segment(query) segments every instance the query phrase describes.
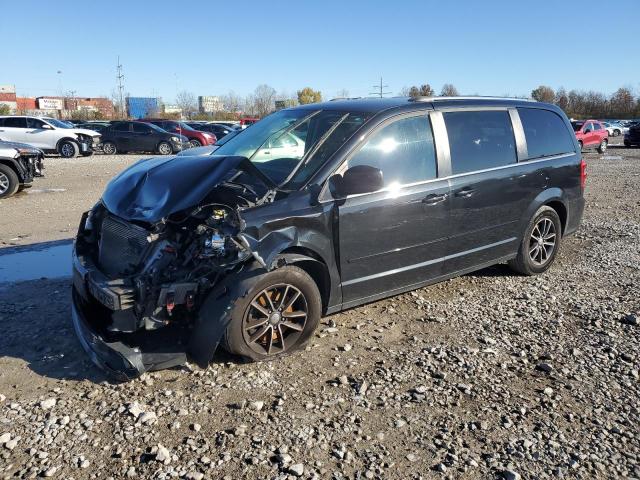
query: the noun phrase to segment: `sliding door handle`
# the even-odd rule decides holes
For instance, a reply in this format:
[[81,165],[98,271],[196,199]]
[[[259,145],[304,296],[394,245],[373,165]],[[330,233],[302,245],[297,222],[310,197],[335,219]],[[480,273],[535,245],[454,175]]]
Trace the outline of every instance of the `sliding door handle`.
[[431,194],[425,197],[422,201],[425,205],[435,205],[440,203],[446,200],[448,196],[446,193],[444,194]]
[[469,187],[466,187],[456,192],[455,195],[457,197],[467,198],[472,196],[475,192],[475,190]]

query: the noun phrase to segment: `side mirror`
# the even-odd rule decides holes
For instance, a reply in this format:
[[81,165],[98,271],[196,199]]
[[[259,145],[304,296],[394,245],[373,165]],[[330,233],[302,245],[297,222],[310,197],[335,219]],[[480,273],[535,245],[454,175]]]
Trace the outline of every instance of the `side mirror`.
[[51,125],[44,123],[43,124],[41,128],[44,129],[49,130],[53,130],[53,127]]
[[343,175],[337,186],[337,190],[340,195],[344,196],[356,194],[369,193],[377,191],[383,188],[384,184],[382,171],[378,168],[366,165],[357,165],[348,169]]

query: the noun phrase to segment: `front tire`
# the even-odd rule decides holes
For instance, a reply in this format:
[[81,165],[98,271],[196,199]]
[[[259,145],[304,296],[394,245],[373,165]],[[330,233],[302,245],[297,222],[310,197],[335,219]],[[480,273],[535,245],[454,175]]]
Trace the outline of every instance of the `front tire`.
[[518,253],[515,259],[509,261],[509,266],[517,272],[527,276],[536,275],[545,272],[551,265],[555,259],[560,248],[562,227],[560,219],[556,211],[552,208],[548,206],[542,206],[535,214],[529,224],[521,241]]
[[229,299],[233,309],[230,323],[225,332],[222,345],[228,352],[252,361],[263,361],[285,356],[304,347],[319,324],[322,310],[321,298],[317,285],[305,271],[295,266],[286,266],[254,278],[253,285],[242,299]]
[[162,155],[169,155],[173,153],[173,150],[171,146],[168,142],[161,142],[158,146],[158,153]]
[[192,148],[194,148],[202,146],[201,142],[195,139],[192,140],[191,139],[189,143],[191,144]]
[[600,154],[604,154],[606,152],[608,144],[608,142],[605,138],[600,144],[597,149]]
[[583,150],[583,143],[582,141],[578,141],[579,145],[580,152],[584,151]]
[[614,136],[619,136],[621,133],[621,131],[617,129],[615,129],[614,132]]
[[19,179],[17,175],[14,170],[7,165],[3,164],[0,164],[0,199],[7,198],[15,194],[19,187]]
[[104,154],[109,155],[113,155],[117,153],[117,148],[115,143],[110,141],[109,141],[102,143],[102,149]]
[[58,150],[60,155],[64,158],[73,158],[77,156],[79,152],[79,147],[75,142],[71,141],[63,141],[59,146]]

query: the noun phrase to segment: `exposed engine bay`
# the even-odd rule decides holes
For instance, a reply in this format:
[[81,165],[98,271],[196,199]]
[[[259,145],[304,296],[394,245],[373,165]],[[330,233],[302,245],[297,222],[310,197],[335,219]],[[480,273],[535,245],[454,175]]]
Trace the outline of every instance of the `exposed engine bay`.
[[201,204],[187,211],[176,213],[157,223],[146,225],[141,222],[128,222],[113,215],[99,203],[84,219],[76,247],[78,254],[83,255],[107,277],[105,286],[89,283],[89,290],[92,296],[106,307],[119,312],[106,327],[110,332],[134,332],[140,330],[155,330],[173,323],[188,324],[207,292],[229,271],[240,268],[250,258],[263,262],[251,248],[242,233],[244,226],[240,211],[270,200],[271,195],[259,196],[250,186],[228,182],[222,184]]

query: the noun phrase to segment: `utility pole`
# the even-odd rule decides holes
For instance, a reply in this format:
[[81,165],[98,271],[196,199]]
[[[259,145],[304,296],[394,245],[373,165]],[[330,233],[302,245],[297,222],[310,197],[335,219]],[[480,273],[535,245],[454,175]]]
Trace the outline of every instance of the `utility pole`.
[[123,98],[124,87],[123,83],[124,75],[122,72],[122,66],[118,55],[117,66],[117,75],[118,89],[120,112],[119,112],[122,118],[126,117],[124,105],[124,96]]
[[369,94],[378,96],[382,98],[386,95],[392,93],[388,91],[384,91],[384,89],[389,87],[388,85],[384,84],[383,85],[383,80],[381,76],[379,85],[374,85],[371,87],[377,90]]

